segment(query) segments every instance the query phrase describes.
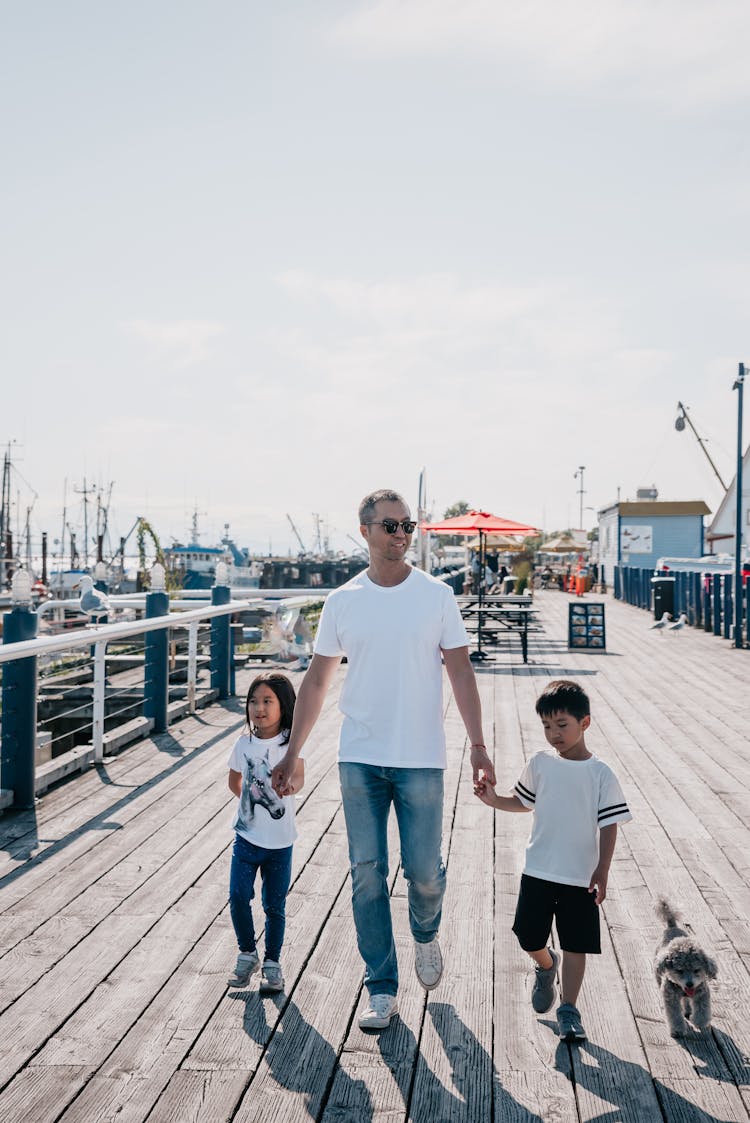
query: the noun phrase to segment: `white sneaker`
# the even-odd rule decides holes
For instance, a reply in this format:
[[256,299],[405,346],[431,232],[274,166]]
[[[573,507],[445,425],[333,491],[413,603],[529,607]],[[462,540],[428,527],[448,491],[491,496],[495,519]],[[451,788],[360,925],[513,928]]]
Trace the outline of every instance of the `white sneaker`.
[[367,1006],[359,1017],[358,1022],[360,1029],[383,1029],[388,1026],[393,1015],[397,1013],[398,1005],[396,996],[385,993],[371,995]]
[[420,943],[415,941],[415,970],[420,983],[428,991],[436,987],[441,979],[443,971],[443,961],[440,947],[436,937],[428,943]]
[[239,953],[234,973],[227,981],[229,987],[244,987],[248,982],[250,978],[259,968],[259,958],[257,952],[250,953]]

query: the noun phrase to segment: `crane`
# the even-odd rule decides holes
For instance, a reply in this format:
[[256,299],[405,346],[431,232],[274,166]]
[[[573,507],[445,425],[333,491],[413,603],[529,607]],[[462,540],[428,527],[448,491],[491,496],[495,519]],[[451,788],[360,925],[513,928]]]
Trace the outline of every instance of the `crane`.
[[306,555],[307,551],[295,524],[289,513],[286,514],[287,518],[300,546],[300,551],[302,555]]

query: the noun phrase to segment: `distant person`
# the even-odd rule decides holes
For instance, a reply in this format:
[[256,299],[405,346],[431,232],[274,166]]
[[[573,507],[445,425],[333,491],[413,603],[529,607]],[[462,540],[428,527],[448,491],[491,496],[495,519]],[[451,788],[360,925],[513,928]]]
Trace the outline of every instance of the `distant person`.
[[442,696],[442,657],[471,745],[470,756],[475,783],[494,783],[494,770],[483,741],[480,700],[468,649],[467,635],[452,591],[438,580],[407,564],[405,557],[416,525],[403,498],[392,490],[378,490],[365,497],[359,507],[360,532],[369,547],[369,567],[328,596],[321,615],[312,662],[302,683],[285,758],[274,768],[273,785],[278,794],[286,794],[299,755],[321,711],[329,684],[343,655],[349,661],[339,703],[344,716],[339,743],[339,771],[349,847],[354,921],[369,1000],[358,1021],[362,1029],[384,1029],[397,1011],[398,967],[392,925],[388,878],[387,822],[393,804],[399,828],[401,861],[408,886],[409,917],[418,979],[427,991],[438,985],[444,967],[438,938],[446,876],[441,854],[444,773],[446,757]]
[[472,555],[470,570],[472,583],[472,592],[478,594],[480,590],[480,586],[482,573],[482,569],[478,552],[474,552]]
[[560,960],[559,954],[547,946],[554,918],[562,960],[562,992],[557,1018],[560,1039],[573,1042],[587,1039],[576,1004],[584,976],[587,954],[601,953],[599,908],[606,896],[609,870],[616,842],[618,823],[632,819],[616,776],[610,767],[587,750],[584,736],[591,722],[589,697],[578,684],[568,680],[552,680],[537,699],[536,710],[542,720],[545,736],[554,751],[539,751],[529,759],[511,795],[497,795],[489,779],[481,779],[475,786],[475,793],[490,807],[509,812],[534,811],[534,821],[527,849],[513,929],[520,944],[536,964],[531,1003],[538,1014],[549,1012],[555,1000],[555,978]]
[[232,987],[244,987],[260,966],[251,909],[257,872],[261,874],[262,888],[261,900],[265,914],[265,938],[261,988],[270,992],[282,991],[284,985],[280,957],[285,930],[285,903],[290,883],[293,845],[296,838],[294,795],[304,784],[304,761],[298,758],[281,799],[271,785],[272,769],[285,757],[295,706],[295,691],[289,679],[278,671],[259,674],[249,686],[245,709],[247,729],[236,741],[229,759],[229,789],[240,799],[232,826],[236,832],[230,874],[230,913],[239,949],[235,970],[227,984]]

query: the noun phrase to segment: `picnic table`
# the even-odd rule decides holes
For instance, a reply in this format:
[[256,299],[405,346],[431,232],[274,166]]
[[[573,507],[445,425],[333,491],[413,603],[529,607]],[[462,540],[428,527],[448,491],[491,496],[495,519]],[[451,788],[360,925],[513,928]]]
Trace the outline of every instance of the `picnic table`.
[[528,663],[528,636],[529,622],[537,618],[530,596],[521,594],[489,594],[482,597],[481,606],[478,594],[471,594],[456,597],[457,601],[468,632],[477,635],[479,651],[484,643],[494,643],[502,629],[518,633],[520,639],[523,662]]

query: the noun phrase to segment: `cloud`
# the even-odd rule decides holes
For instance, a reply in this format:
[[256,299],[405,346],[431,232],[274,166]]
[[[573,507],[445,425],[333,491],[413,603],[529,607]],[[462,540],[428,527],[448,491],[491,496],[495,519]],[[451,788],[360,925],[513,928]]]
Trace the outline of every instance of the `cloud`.
[[225,331],[224,325],[215,321],[187,320],[163,321],[139,320],[126,321],[123,326],[128,332],[148,345],[148,362],[161,364],[176,370],[197,364],[211,356],[211,343]]
[[[457,362],[466,360],[465,369],[486,363],[487,353],[494,356],[493,370],[526,370],[538,363],[543,369],[551,358],[557,364],[571,356],[580,361],[620,345],[617,312],[606,298],[558,282],[516,287],[495,283],[467,284],[457,276],[445,273],[374,282],[296,272],[283,274],[278,283],[291,295],[316,306],[317,338],[287,341],[295,356],[322,368],[334,379],[338,369],[361,371],[380,368],[385,380],[397,380],[406,371],[427,364],[434,378],[445,368],[454,379]],[[327,334],[329,317],[336,329]]]
[[608,86],[610,91],[630,99],[657,101],[674,109],[692,110],[700,104],[747,100],[746,45],[750,36],[750,8],[744,0],[597,0],[523,0],[378,0],[349,12],[332,27],[329,37],[336,47],[376,57],[424,56],[497,60],[521,73],[532,73],[537,84],[587,89]]

